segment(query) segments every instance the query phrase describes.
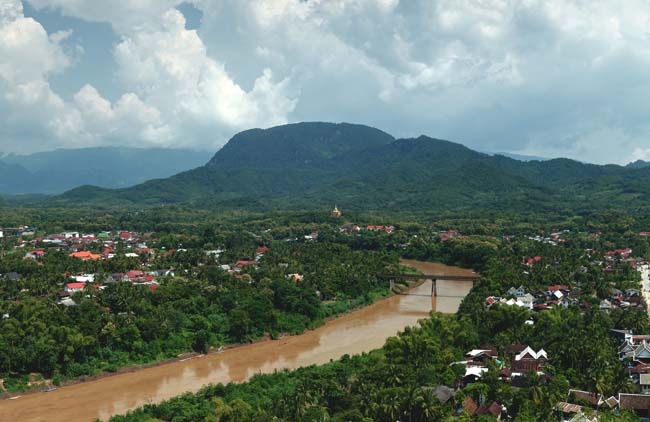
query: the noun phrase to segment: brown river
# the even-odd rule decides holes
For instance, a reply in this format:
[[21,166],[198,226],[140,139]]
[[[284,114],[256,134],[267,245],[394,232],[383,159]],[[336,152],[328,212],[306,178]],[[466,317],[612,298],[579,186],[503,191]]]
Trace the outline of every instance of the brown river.
[[[407,326],[415,325],[419,319],[426,317],[431,310],[446,313],[455,313],[462,299],[472,287],[472,282],[438,280],[438,297],[431,298],[431,280],[403,294],[390,297],[326,323],[317,329],[299,335],[237,347],[223,352],[107,377],[60,388],[51,392],[30,394],[10,400],[0,400],[0,422],[7,422],[90,422],[97,418],[104,420],[148,403],[155,403],[189,391],[193,392],[210,383],[241,382],[258,373],[268,373],[278,369],[289,369],[328,362],[345,354],[357,354],[380,348],[387,338],[396,334]],[[404,260],[404,264],[415,267],[426,274],[467,275],[469,270],[433,263]]]

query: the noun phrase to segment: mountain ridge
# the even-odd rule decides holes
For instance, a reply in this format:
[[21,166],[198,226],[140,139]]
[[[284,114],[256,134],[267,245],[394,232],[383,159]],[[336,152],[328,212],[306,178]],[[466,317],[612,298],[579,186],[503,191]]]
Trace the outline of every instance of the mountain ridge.
[[70,201],[128,204],[165,204],[184,203],[196,206],[225,207],[246,207],[247,203],[266,209],[316,209],[336,203],[348,209],[367,210],[431,210],[477,208],[498,208],[528,211],[543,208],[582,210],[610,206],[613,200],[621,199],[642,206],[650,205],[644,198],[650,191],[650,168],[627,168],[616,165],[594,165],[563,158],[540,161],[521,161],[501,155],[492,155],[475,151],[459,143],[424,136],[396,139],[385,132],[367,126],[342,123],[305,122],[266,129],[253,129],[237,134],[202,167],[180,173],[165,179],[151,180],[127,189],[109,190],[86,186],[72,190],[53,200],[56,204]]

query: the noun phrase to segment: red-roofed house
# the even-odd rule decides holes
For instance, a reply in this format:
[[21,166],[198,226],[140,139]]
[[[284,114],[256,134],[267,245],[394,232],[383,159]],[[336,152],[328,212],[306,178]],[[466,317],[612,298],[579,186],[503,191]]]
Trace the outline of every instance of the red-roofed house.
[[94,254],[88,251],[79,251],[81,252],[76,252],[69,254],[69,256],[75,258],[80,259],[84,261],[91,260],[99,260],[102,256],[98,254]]
[[256,261],[240,260],[236,262],[235,267],[239,268],[243,268],[248,266],[252,266],[256,265]]
[[127,277],[132,281],[134,281],[136,279],[144,277],[145,273],[143,271],[139,270],[132,270],[126,273]]
[[43,250],[33,250],[35,251],[28,252],[25,256],[25,258],[32,259],[37,259],[41,258],[45,255],[45,251]]
[[81,291],[85,288],[86,284],[85,282],[73,282],[75,283],[70,283],[66,284],[65,289],[66,292],[71,293]]

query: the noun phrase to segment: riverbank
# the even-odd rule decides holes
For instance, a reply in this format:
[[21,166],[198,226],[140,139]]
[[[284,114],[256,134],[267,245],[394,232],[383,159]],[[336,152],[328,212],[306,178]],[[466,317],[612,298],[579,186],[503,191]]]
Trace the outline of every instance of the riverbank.
[[[404,294],[385,297],[370,305],[345,314],[303,334],[276,339],[270,339],[253,344],[246,344],[217,353],[155,366],[67,386],[48,393],[34,393],[12,400],[3,400],[0,404],[0,421],[43,422],[89,422],[95,419],[106,420],[113,416],[147,404],[157,403],[187,392],[195,392],[207,384],[242,382],[257,374],[322,364],[342,357],[371,351],[382,347],[388,337],[393,336],[427,316],[443,298],[431,298],[431,282],[425,282]],[[439,264],[437,271],[454,272],[454,268]]]
[[[44,385],[30,390],[15,392],[3,392],[0,396],[0,400],[10,400],[30,395],[43,393],[45,389],[51,392],[59,388],[63,388],[88,382],[98,381],[106,378],[139,371],[185,361],[202,357],[207,354],[197,352],[187,352],[170,358],[139,364],[126,365],[110,372],[106,371],[93,375],[89,375],[63,381],[52,390],[49,388],[53,385],[49,379]],[[217,348],[211,348],[207,355],[219,354],[225,351],[272,340],[281,340],[288,337],[300,335],[318,328],[329,322],[355,311],[386,299],[396,294],[400,294],[416,288],[425,281],[421,280],[407,285],[394,291],[376,291],[368,293],[371,301],[353,300],[341,305],[341,310],[324,317],[321,323],[298,334],[284,333],[278,337],[274,338],[269,334],[249,342],[223,345]]]

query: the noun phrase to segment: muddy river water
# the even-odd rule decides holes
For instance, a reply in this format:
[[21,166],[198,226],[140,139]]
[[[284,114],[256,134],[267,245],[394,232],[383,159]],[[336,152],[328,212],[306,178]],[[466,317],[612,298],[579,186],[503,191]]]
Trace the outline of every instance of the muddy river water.
[[[29,422],[33,421],[62,422],[90,422],[97,418],[105,420],[116,414],[120,414],[148,403],[155,403],[189,391],[198,391],[204,384],[245,380],[257,373],[269,373],[277,369],[292,368],[325,363],[346,354],[356,354],[380,348],[387,338],[426,317],[431,310],[447,313],[455,313],[461,300],[471,290],[472,282],[438,280],[438,297],[431,298],[431,281],[427,281],[406,294],[390,297],[331,321],[315,330],[299,335],[242,346],[219,353],[112,376],[60,388],[52,392],[31,394],[11,400],[0,400],[0,422]],[[405,264],[413,266],[426,274],[467,275],[469,270],[439,264],[405,260]]]

